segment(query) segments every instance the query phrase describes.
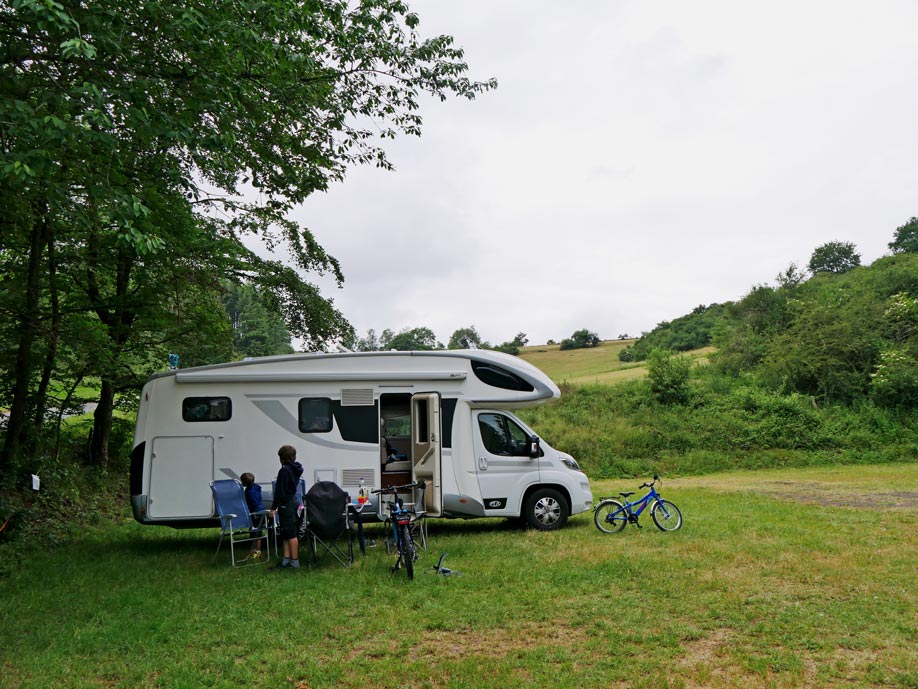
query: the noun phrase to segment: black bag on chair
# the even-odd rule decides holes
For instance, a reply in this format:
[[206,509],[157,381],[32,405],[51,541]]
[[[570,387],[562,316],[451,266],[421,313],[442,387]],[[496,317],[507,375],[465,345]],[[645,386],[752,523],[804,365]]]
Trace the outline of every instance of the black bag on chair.
[[[320,545],[344,566],[348,566],[353,560],[353,533],[348,515],[348,497],[346,492],[333,481],[319,481],[310,488],[304,497],[305,515],[303,526],[303,535],[307,539],[311,558],[315,560],[317,556],[317,546]],[[346,551],[340,543],[343,538],[346,542]]]

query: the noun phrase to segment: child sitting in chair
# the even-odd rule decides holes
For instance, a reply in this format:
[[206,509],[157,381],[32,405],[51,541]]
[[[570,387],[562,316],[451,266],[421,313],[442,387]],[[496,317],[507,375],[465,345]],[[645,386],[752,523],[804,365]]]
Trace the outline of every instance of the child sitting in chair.
[[[246,501],[250,514],[254,514],[264,509],[262,499],[262,490],[260,485],[256,484],[252,473],[247,472],[240,475],[240,481],[244,488],[244,493]],[[248,557],[259,558],[262,556],[262,538],[254,541]],[[256,529],[251,532],[252,537],[260,535],[262,530]]]

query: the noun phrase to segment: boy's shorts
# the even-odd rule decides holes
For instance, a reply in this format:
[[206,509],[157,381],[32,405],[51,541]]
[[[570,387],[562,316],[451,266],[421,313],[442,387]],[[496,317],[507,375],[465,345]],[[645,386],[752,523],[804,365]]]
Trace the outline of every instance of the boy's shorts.
[[298,503],[295,497],[287,503],[279,507],[277,513],[279,522],[281,538],[286,540],[298,537],[299,524],[298,513]]

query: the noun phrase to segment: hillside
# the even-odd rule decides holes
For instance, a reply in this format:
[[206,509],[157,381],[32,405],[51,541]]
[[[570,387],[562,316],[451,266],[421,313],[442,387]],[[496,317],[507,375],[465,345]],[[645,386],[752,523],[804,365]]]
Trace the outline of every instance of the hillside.
[[[644,377],[647,372],[645,363],[626,363],[619,360],[619,352],[634,344],[636,340],[610,340],[602,342],[598,347],[561,351],[559,345],[549,345],[529,346],[522,349],[519,356],[541,369],[557,384],[581,385],[598,383],[603,384],[613,384]],[[712,346],[685,353],[702,363],[706,362],[709,355],[714,351]]]

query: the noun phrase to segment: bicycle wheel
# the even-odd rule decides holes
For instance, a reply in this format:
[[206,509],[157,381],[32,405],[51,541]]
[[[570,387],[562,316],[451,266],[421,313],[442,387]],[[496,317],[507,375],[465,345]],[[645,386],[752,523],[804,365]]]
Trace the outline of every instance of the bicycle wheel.
[[624,528],[628,521],[626,509],[620,502],[611,499],[607,499],[600,502],[596,507],[594,511],[594,521],[596,526],[601,532],[608,533],[615,533],[620,531]]
[[415,551],[413,542],[411,538],[410,531],[408,525],[401,525],[398,532],[400,557],[405,567],[408,579],[413,580],[414,569]]
[[682,524],[682,517],[681,512],[677,506],[668,500],[657,500],[651,511],[651,516],[657,528],[663,531],[674,531],[679,529]]

